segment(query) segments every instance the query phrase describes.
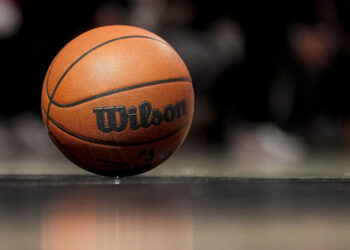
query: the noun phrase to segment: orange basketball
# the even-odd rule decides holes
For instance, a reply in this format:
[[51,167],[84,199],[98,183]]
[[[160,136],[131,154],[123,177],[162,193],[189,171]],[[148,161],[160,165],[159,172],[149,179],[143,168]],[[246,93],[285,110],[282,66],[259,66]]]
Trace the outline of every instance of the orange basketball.
[[57,55],[52,62],[47,72],[42,89],[42,116],[50,137],[63,154],[77,165],[87,170],[98,174],[112,176],[126,176],[141,173],[151,169],[165,161],[183,142],[189,130],[193,116],[194,96],[191,77],[182,59],[168,43],[158,36],[141,28],[115,25],[102,27],[90,30],[80,35],[67,44]]

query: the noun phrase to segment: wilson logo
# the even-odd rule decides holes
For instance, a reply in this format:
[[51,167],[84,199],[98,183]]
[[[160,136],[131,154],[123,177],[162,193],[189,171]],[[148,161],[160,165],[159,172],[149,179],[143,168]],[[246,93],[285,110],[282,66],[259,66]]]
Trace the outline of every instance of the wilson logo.
[[120,132],[124,131],[128,126],[133,130],[137,130],[141,128],[148,128],[151,126],[159,126],[164,122],[169,123],[176,119],[183,117],[186,113],[186,101],[182,100],[174,105],[170,104],[166,106],[163,110],[157,108],[153,109],[151,103],[147,101],[140,103],[138,109],[132,106],[127,109],[125,106],[120,106],[96,108],[92,109],[94,114],[95,112],[97,124],[98,129],[103,133]]

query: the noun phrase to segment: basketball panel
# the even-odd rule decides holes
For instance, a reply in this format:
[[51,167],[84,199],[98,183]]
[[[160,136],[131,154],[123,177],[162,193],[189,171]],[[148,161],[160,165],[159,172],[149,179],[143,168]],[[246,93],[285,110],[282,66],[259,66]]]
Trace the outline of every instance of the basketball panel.
[[166,139],[145,145],[133,146],[125,146],[121,147],[113,146],[100,145],[81,140],[65,133],[53,126],[52,125],[50,135],[53,141],[63,154],[74,163],[88,171],[99,174],[113,176],[125,176],[137,174],[150,170],[163,162],[171,156],[182,143],[187,132],[187,130],[180,131],[176,134]]
[[99,94],[121,88],[129,87],[138,84],[162,80],[181,78],[186,78],[190,79],[189,73],[183,61],[173,49],[166,44],[152,40],[143,38],[121,40],[111,43],[99,48],[87,55],[75,65],[71,69],[65,76],[61,82],[53,98],[54,102],[65,105]]
[[[80,136],[109,144],[117,143],[124,144],[140,143],[149,141],[166,136],[172,133],[176,130],[181,129],[191,123],[193,112],[194,101],[192,84],[189,82],[174,82],[135,89],[113,94],[95,99],[72,107],[62,108],[52,105],[50,112],[50,117],[65,129],[72,133]],[[131,120],[131,108],[134,107],[136,119]],[[115,125],[109,119],[111,116],[114,119]],[[136,121],[138,127],[135,127],[133,121]],[[103,114],[103,122],[99,119]]]
[[163,39],[153,33],[140,28],[130,26],[118,25],[112,25],[93,29],[86,32],[78,36],[72,40],[65,46],[61,50],[56,56],[56,60],[51,71],[55,73],[50,77],[50,81],[48,83],[48,91],[50,96],[52,95],[55,88],[60,79],[68,68],[70,66],[83,55],[93,48],[111,40],[127,36],[146,36],[155,38],[166,43]]

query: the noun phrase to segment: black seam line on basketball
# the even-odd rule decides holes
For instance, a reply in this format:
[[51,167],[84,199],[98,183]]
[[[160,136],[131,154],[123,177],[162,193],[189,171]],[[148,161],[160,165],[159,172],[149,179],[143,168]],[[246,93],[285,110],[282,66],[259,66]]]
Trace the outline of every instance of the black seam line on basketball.
[[172,79],[167,79],[149,82],[138,84],[135,85],[122,88],[113,90],[103,93],[86,98],[72,103],[66,104],[62,104],[58,103],[53,100],[52,99],[52,104],[59,107],[64,108],[66,108],[74,106],[91,101],[92,100],[96,99],[110,95],[117,93],[124,92],[126,91],[140,88],[154,85],[158,85],[167,83],[180,82],[187,82],[192,83],[190,79],[188,78],[170,78]]
[[[57,56],[56,55],[52,62],[49,68],[46,80],[46,90],[47,96],[49,99],[50,101],[50,96],[48,90],[48,85],[49,79],[51,72],[53,66],[56,60]],[[49,127],[48,119],[46,119],[46,126]]]
[[49,76],[50,78],[51,71],[56,60],[57,56],[58,55],[56,55],[51,64],[49,69],[46,81],[46,90],[47,96],[49,99],[50,101],[50,96],[48,88]]
[[[153,37],[147,36],[136,35],[132,35],[130,36],[126,36],[114,38],[97,45],[84,53],[69,66],[62,75],[58,81],[53,91],[51,96],[49,96],[49,100],[47,113],[49,114],[53,98],[59,86],[63,79],[67,74],[74,66],[75,65],[87,55],[98,48],[115,41],[132,38],[141,38],[150,39],[167,44],[167,43],[163,41]],[[47,119],[47,124],[48,122],[48,117]]]
[[50,121],[58,128],[62,131],[76,138],[89,142],[97,144],[105,145],[110,146],[128,146],[143,145],[152,143],[165,139],[174,135],[180,131],[184,128],[185,128],[188,122],[186,122],[176,129],[168,134],[165,135],[148,141],[140,142],[130,142],[126,143],[110,142],[101,140],[97,140],[80,135],[74,133],[65,128],[50,117],[42,105],[42,108],[49,121]]

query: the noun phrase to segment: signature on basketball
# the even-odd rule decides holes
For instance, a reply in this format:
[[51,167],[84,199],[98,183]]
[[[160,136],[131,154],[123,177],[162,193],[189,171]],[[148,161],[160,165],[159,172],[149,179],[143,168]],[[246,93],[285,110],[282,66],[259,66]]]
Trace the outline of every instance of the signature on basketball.
[[[104,107],[94,108],[93,111],[96,115],[97,126],[100,131],[104,133],[116,132],[120,132],[125,130],[129,124],[130,129],[134,130],[138,130],[140,128],[148,128],[151,126],[159,126],[164,122],[169,123],[176,119],[183,117],[186,113],[186,101],[182,100],[174,104],[175,105],[169,104],[161,111],[161,110],[157,108],[153,109],[151,103],[147,101],[141,102],[138,109],[134,106],[127,108],[123,106]],[[117,113],[119,118],[117,120]],[[138,112],[139,114],[139,120],[138,117]]]

